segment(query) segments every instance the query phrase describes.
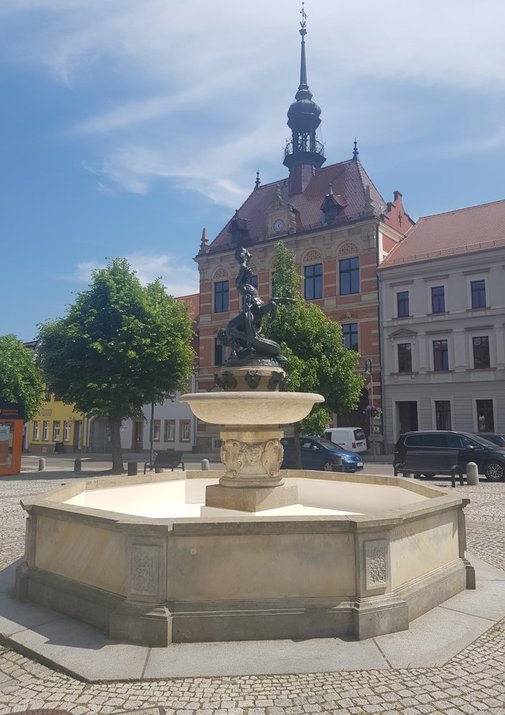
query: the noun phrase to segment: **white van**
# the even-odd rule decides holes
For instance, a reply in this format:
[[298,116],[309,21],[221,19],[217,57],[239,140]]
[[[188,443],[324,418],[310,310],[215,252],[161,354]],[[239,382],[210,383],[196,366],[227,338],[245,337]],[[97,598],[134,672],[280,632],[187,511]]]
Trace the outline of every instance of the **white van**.
[[367,451],[367,445],[366,436],[362,428],[358,427],[338,427],[334,428],[328,428],[325,432],[325,438],[341,446],[350,451],[361,453]]

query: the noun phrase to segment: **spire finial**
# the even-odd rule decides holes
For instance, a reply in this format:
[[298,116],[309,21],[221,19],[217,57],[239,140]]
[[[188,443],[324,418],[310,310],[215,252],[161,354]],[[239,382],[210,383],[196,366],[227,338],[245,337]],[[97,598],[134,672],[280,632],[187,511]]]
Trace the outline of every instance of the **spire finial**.
[[304,8],[304,3],[302,0],[300,13],[301,17],[300,25],[301,29],[306,31],[306,21],[308,16],[307,15]]
[[202,233],[199,252],[201,254],[207,253],[209,248],[208,237],[207,229],[204,227],[202,231]]
[[358,158],[359,152],[357,143],[357,139],[355,137],[354,141],[353,158],[355,160],[359,159]]
[[299,31],[301,36],[301,54],[300,77],[300,84],[299,89],[308,89],[307,78],[306,62],[305,45],[305,35],[307,34],[306,25],[307,15],[304,8],[304,2],[302,2],[302,7],[300,12],[301,18]]
[[261,183],[260,178],[260,174],[259,169],[257,169],[256,176],[255,185],[254,190],[257,190],[260,186]]

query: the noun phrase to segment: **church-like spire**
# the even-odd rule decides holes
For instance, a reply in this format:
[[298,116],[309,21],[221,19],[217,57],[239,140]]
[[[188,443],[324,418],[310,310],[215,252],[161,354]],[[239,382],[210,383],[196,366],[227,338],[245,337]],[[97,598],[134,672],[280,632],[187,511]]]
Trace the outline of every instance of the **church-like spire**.
[[305,88],[308,89],[307,78],[306,64],[305,41],[305,36],[307,33],[306,26],[306,22],[307,16],[305,12],[304,6],[304,2],[302,2],[302,7],[300,13],[301,14],[300,29],[299,31],[301,36],[301,53],[300,76],[300,82],[299,89]]
[[353,155],[353,159],[356,160],[358,159],[359,152],[357,143],[357,139],[355,137],[354,142]]
[[292,139],[288,142],[285,151],[284,165],[290,170],[290,194],[302,192],[314,173],[315,169],[320,167],[325,161],[322,144],[316,139],[316,131],[320,123],[321,108],[313,101],[307,80],[307,69],[305,43],[305,37],[307,33],[306,22],[307,16],[302,2],[300,27],[301,43],[300,82],[294,101],[290,106],[288,112],[288,125],[292,132]]

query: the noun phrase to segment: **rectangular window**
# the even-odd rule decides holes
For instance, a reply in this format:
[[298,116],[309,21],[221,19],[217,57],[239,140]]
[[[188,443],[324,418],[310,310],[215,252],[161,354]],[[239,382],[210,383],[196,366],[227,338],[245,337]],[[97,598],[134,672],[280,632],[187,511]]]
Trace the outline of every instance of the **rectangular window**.
[[322,264],[316,264],[312,265],[304,266],[304,296],[306,300],[318,299],[322,298],[323,288],[323,275]]
[[409,291],[401,291],[396,294],[397,300],[397,317],[409,317]]
[[218,313],[223,312],[227,312],[229,309],[229,283],[228,279],[223,281],[218,281],[214,283],[214,312]]
[[159,442],[160,440],[161,420],[159,419],[155,419],[152,423],[153,442]]
[[65,420],[63,424],[63,441],[65,442],[69,442],[70,440],[70,431],[71,433],[70,426],[70,422],[71,421]]
[[493,400],[477,400],[476,403],[477,418],[478,432],[494,432],[495,428],[494,425]]
[[433,351],[434,371],[443,371],[449,369],[448,364],[448,345],[447,340],[434,340],[433,343]]
[[225,349],[223,345],[217,336],[214,340],[214,365],[219,366],[223,365],[225,361]]
[[191,438],[191,420],[180,420],[180,442],[189,442]]
[[339,260],[339,275],[340,295],[345,295],[359,293],[360,286],[359,275],[359,259],[356,257],[348,259],[343,259]]
[[34,421],[33,424],[33,440],[38,442],[40,438],[40,434],[39,421]]
[[490,368],[489,336],[472,337],[473,350],[474,368],[477,369]]
[[358,351],[358,323],[352,323],[348,324],[342,324],[343,343],[346,348],[351,349]]
[[435,286],[431,288],[431,301],[432,313],[445,313],[445,291],[444,286]]
[[45,441],[49,441],[49,422],[44,420],[42,424],[42,440]]
[[53,424],[53,441],[60,441],[61,439],[61,425],[60,421],[54,421]]
[[435,407],[436,429],[439,430],[452,430],[451,421],[451,410],[450,401],[435,401]]
[[164,442],[175,442],[175,420],[171,419],[164,421]]
[[411,343],[403,343],[397,345],[398,353],[398,371],[405,373],[412,373],[412,358]]
[[486,307],[486,295],[485,280],[479,280],[471,281],[471,308],[479,308]]

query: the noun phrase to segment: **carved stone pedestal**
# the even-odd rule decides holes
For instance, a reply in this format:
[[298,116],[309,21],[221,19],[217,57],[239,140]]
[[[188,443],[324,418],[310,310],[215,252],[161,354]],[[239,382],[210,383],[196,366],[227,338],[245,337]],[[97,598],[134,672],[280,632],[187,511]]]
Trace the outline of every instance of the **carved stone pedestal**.
[[283,456],[283,448],[280,440],[283,436],[283,430],[259,426],[241,425],[227,426],[221,432],[221,459],[225,466],[225,473],[220,479],[218,485],[208,486],[206,490],[206,506],[241,511],[254,512],[281,507],[297,503],[297,487],[293,485],[286,486],[280,472]]
[[280,440],[283,436],[283,430],[261,426],[243,425],[227,426],[220,433],[222,443],[221,450],[221,460],[225,466],[225,473],[220,480],[220,485],[232,488],[258,487],[263,488],[280,486],[285,482],[280,475],[280,469],[283,457],[283,448]]

